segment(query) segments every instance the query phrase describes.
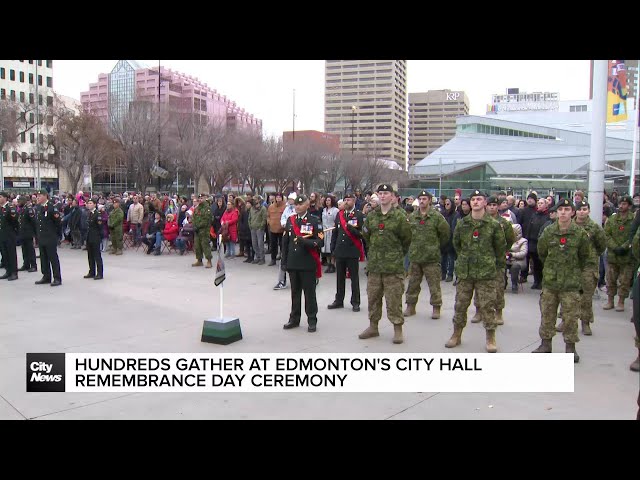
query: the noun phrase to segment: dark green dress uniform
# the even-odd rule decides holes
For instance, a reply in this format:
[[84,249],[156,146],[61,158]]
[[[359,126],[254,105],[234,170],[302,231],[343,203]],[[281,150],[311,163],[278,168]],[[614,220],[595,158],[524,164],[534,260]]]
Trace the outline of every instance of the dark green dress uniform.
[[[316,330],[317,321],[316,276],[318,272],[318,263],[311,252],[315,250],[318,254],[319,262],[319,250],[324,244],[321,221],[315,216],[309,215],[307,210],[303,215],[293,214],[287,221],[283,238],[281,268],[289,272],[291,288],[292,307],[288,323],[284,325],[284,330],[299,326],[301,315],[301,295],[304,290],[305,302],[305,310],[308,320],[308,331],[312,332]],[[298,196],[294,203],[301,204],[306,201],[306,196]],[[296,224],[301,233],[300,237],[295,234],[292,222]],[[309,234],[310,238],[301,238]]]
[[[331,254],[336,258],[336,273],[337,291],[334,302],[327,308],[342,308],[344,302],[347,268],[350,274],[351,284],[351,304],[355,312],[360,310],[359,265],[360,258],[363,251],[361,230],[364,223],[364,215],[354,207],[354,209],[349,211],[340,211],[336,217],[335,224],[335,229],[331,238]],[[349,232],[348,234],[342,226],[341,215],[344,215],[344,220]],[[355,238],[356,242],[360,242],[360,250],[349,235]]]
[[18,276],[16,245],[18,225],[18,219],[16,210],[14,206],[10,204],[8,200],[9,196],[6,192],[0,192],[0,197],[6,202],[0,209],[0,249],[2,252],[2,257],[5,264],[6,272],[0,279],[16,280]]
[[[36,211],[37,233],[38,243],[40,256],[41,270],[43,276],[41,280],[34,282],[37,284],[47,284],[51,283],[51,286],[57,286],[61,284],[61,272],[59,260],[57,252],[58,238],[58,227],[61,222],[61,215],[57,207],[49,200],[46,203],[39,205]],[[46,193],[46,189],[40,193]]]
[[96,280],[99,280],[103,278],[103,263],[100,250],[102,226],[102,220],[100,212],[96,208],[92,211],[88,211],[88,222],[87,245],[87,249],[89,268],[89,273],[83,278],[92,278]]
[[19,271],[37,272],[37,270],[35,250],[33,240],[36,235],[37,224],[36,223],[36,215],[35,208],[29,204],[23,207],[19,215],[19,236],[21,240],[21,244],[23,260],[23,264]]

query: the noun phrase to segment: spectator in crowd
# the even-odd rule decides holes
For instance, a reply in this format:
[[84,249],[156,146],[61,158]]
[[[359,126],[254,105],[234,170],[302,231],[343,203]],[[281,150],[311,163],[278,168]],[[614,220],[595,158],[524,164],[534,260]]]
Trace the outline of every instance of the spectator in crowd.
[[282,193],[277,193],[274,198],[274,200],[268,207],[268,222],[270,234],[270,247],[271,261],[269,266],[273,266],[276,265],[276,261],[281,258],[280,251],[282,242],[282,238],[284,230],[280,221],[286,207]]
[[225,257],[232,259],[236,256],[236,251],[235,247],[238,240],[238,227],[239,213],[233,202],[227,202],[227,208],[221,218],[221,226],[220,233],[222,236],[222,240],[225,245],[226,250]]
[[142,240],[147,246],[147,254],[155,253],[155,255],[160,255],[161,253],[162,232],[164,231],[164,223],[160,212],[154,212],[154,221],[150,223],[147,232],[146,237]]
[[519,279],[522,271],[528,269],[527,259],[528,247],[528,240],[522,237],[522,227],[518,224],[512,224],[516,239],[507,253],[507,267],[510,273],[512,288],[512,293],[517,294]]
[[175,245],[179,250],[181,255],[184,255],[188,244],[193,244],[194,234],[194,229],[192,221],[192,216],[189,212],[185,216],[185,223],[181,227],[179,236],[176,238]]

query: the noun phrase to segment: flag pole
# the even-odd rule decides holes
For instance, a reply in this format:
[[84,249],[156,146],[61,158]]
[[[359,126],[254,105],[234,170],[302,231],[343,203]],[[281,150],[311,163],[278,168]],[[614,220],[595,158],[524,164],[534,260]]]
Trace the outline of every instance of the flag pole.
[[[223,293],[224,283],[223,281],[220,285],[220,319],[224,318],[223,313],[223,304],[224,298]],[[218,254],[220,259],[221,252],[220,248],[223,248],[220,234],[218,234]]]
[[[640,126],[640,109],[638,104],[640,99],[640,79],[636,87],[636,94],[634,108],[635,106],[635,113],[633,121],[633,129],[634,133],[633,137],[632,152],[629,195],[633,196],[635,193],[635,171],[636,159],[638,148],[638,130]],[[640,78],[640,61],[636,71],[636,79]]]

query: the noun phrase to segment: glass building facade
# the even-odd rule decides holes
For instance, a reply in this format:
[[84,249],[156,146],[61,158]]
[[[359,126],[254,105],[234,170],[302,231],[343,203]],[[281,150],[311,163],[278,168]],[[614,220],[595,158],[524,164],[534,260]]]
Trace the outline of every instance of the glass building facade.
[[110,123],[112,127],[120,123],[127,114],[129,110],[129,104],[135,100],[135,73],[138,66],[133,64],[129,61],[121,60],[115,66],[111,72],[109,78],[109,101]]

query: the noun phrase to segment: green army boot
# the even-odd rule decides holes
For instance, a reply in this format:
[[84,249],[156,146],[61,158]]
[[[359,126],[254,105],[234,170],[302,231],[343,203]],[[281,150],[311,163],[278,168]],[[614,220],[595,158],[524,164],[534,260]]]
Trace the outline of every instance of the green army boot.
[[556,327],[556,332],[563,332],[565,327],[565,324],[563,319]]
[[193,265],[192,263],[192,267],[196,267],[203,266],[202,260],[201,259],[197,259],[197,260]]
[[614,308],[614,296],[608,296],[608,300],[606,304],[603,307],[604,310],[610,310]]
[[502,310],[496,310],[495,313],[495,317],[497,325],[504,325],[504,322],[502,314]]
[[212,260],[210,259],[208,259],[205,268],[212,268]]
[[480,314],[478,310],[476,310],[476,312],[474,316],[471,320],[471,323],[480,323],[482,320]]
[[403,314],[404,317],[408,317],[411,316],[416,315],[415,304],[407,304],[406,308]]
[[366,329],[360,334],[359,335],[359,339],[367,339],[380,336],[379,335],[378,326],[377,322],[370,321],[370,326]]
[[495,353],[497,352],[497,348],[495,334],[495,330],[486,330],[486,349],[488,353]]
[[618,298],[618,303],[615,308],[615,311],[618,312],[623,312],[624,310],[624,303],[625,299],[621,297]]
[[440,312],[441,306],[433,306],[433,312],[431,318],[434,319],[439,319],[440,317]]
[[565,353],[573,353],[574,355],[574,363],[578,363],[580,359],[580,358],[576,351],[574,343],[566,343],[566,346]]
[[533,353],[552,353],[552,340],[550,339],[542,339],[541,345],[536,349],[531,352]]
[[445,345],[446,348],[453,348],[461,344],[461,337],[463,329],[462,327],[454,326],[454,331],[451,337]]
[[590,323],[587,321],[582,321],[582,333],[586,336],[590,336],[592,335],[592,331],[590,327]]
[[399,344],[403,343],[403,338],[402,325],[400,324],[394,324],[394,334],[393,341],[391,341],[395,344]]
[[630,366],[630,370],[635,372],[639,372],[640,370],[640,353],[637,358],[635,360]]
[[116,249],[112,247],[108,252],[109,255],[112,255],[116,253]]
[[116,249],[115,255],[123,255],[123,251],[122,249],[118,249],[117,251]]

